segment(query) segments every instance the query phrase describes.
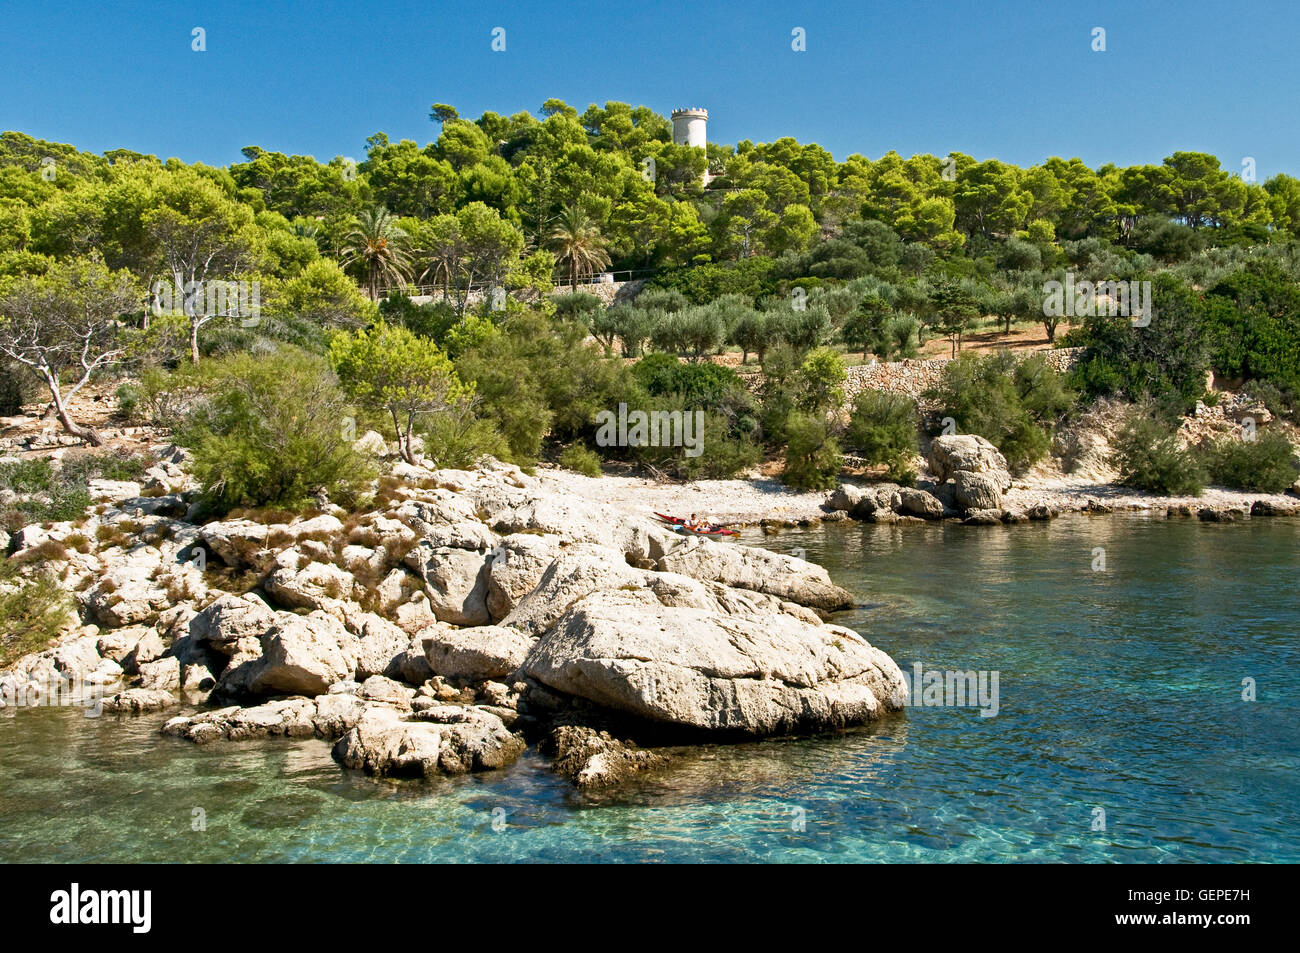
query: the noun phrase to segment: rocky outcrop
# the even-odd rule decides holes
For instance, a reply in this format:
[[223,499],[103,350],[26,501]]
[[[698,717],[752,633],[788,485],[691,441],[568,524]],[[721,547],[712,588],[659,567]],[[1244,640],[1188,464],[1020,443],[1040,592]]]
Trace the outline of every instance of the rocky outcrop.
[[944,513],[944,503],[932,494],[922,489],[912,488],[900,488],[900,507],[903,512],[926,519],[940,519]]
[[450,775],[501,768],[513,761],[524,751],[524,740],[509,731],[498,716],[483,711],[452,706],[440,706],[420,712],[408,720],[393,709],[375,708],[367,710],[357,723],[333,748],[334,757],[346,767],[362,770],[371,775],[387,777],[428,777],[443,774]]
[[932,520],[942,518],[946,510],[944,501],[926,489],[917,487],[904,487],[891,483],[866,485],[840,484],[828,497],[824,507],[838,513],[845,513],[852,518],[872,523],[896,523],[902,518],[914,518],[918,520]]
[[745,547],[720,545],[700,538],[691,538],[658,561],[655,568],[662,572],[675,572],[697,579],[713,581],[735,588],[747,589],[771,595],[826,613],[852,608],[854,601],[850,593],[831,582],[828,573],[821,567],[796,557]]
[[993,444],[982,436],[971,434],[935,436],[929,449],[928,463],[936,482],[943,483],[960,471],[985,474],[992,478],[1000,493],[1011,487],[1011,481],[1006,460]]
[[[989,440],[977,435],[940,435],[932,441],[928,458],[929,467],[940,487],[952,480],[952,506],[969,517],[971,511],[1001,510],[1003,493],[1011,487],[1012,481],[1005,458]],[[966,522],[981,522],[969,518]]]
[[901,673],[889,657],[849,630],[829,625],[813,625],[790,616],[739,616],[699,609],[663,606],[650,592],[603,590],[578,601],[536,645],[523,666],[526,673],[548,687],[646,720],[708,731],[756,735],[833,727],[864,722],[902,704],[904,688]]
[[1250,518],[1250,514],[1244,508],[1227,506],[1217,506],[1213,507],[1202,507],[1197,514],[1201,521],[1225,523],[1242,521]]
[[251,672],[246,673],[248,691],[259,694],[292,694],[314,696],[325,692],[333,682],[355,677],[360,641],[345,629],[339,621],[319,610],[305,617],[282,613],[270,630],[261,638],[262,654]]
[[436,619],[452,624],[469,626],[484,625],[491,621],[487,607],[488,581],[491,559],[488,553],[448,546],[436,547],[424,540],[406,556],[406,563],[423,583],[429,604]]
[[586,789],[604,787],[621,783],[639,774],[667,764],[668,758],[657,752],[639,748],[632,743],[614,738],[609,732],[584,725],[561,724],[553,728],[545,743],[545,750],[553,757],[553,769],[574,782],[577,787]]
[[[863,722],[901,703],[901,676],[887,657],[850,631],[822,621],[855,601],[820,567],[800,559],[742,545],[679,537],[637,516],[556,491],[514,468],[490,462],[478,471],[438,471],[396,463],[373,512],[351,515],[339,511],[280,523],[228,518],[199,527],[141,505],[129,513],[106,501],[75,541],[74,523],[25,528],[15,538],[24,558],[66,550],[64,578],[77,581],[84,626],[73,627],[56,646],[26,658],[0,678],[14,693],[31,683],[75,675],[91,686],[113,686],[104,710],[127,715],[185,704],[202,706],[168,721],[163,733],[198,743],[256,738],[329,738],[340,763],[379,776],[425,776],[497,769],[520,755],[527,737],[550,740],[560,770],[582,787],[609,784],[664,762],[659,752],[636,747],[621,725],[722,737],[813,730]],[[943,503],[923,491],[882,484],[844,495],[854,510],[881,520],[933,518]],[[150,476],[160,494],[176,474],[161,471]],[[103,486],[107,501],[134,489]],[[175,502],[189,507],[195,498],[182,489]]]
[[1273,516],[1280,517],[1300,515],[1300,502],[1269,500],[1257,500],[1252,503],[1250,510],[1250,516]]
[[552,534],[536,534],[520,533],[507,536],[493,551],[488,581],[487,608],[490,616],[495,619],[503,619],[511,613],[522,598],[535,589],[548,568],[560,551],[560,537]]
[[1002,503],[1001,492],[997,482],[986,474],[962,470],[953,473],[954,501],[957,509],[965,511],[972,510],[999,509]]
[[459,629],[437,628],[421,635],[430,669],[436,674],[446,677],[480,681],[508,676],[520,667],[532,646],[533,640],[516,629],[500,626],[482,626]]

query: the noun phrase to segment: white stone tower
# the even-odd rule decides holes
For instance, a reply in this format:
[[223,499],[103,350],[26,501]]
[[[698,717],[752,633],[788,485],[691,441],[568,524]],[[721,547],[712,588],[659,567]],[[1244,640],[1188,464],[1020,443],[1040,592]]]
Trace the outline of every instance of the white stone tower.
[[679,145],[686,145],[697,148],[705,148],[707,144],[706,128],[708,113],[706,109],[693,107],[685,109],[676,109],[670,114],[673,125],[673,143]]

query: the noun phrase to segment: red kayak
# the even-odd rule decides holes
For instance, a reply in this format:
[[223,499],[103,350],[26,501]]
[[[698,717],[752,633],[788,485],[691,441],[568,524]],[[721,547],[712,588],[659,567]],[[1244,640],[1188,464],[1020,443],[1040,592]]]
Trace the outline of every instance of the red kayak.
[[687,520],[656,512],[654,515],[680,533],[701,536],[714,539],[730,537],[738,535],[736,531],[717,525],[711,525],[706,529],[694,529],[685,525]]

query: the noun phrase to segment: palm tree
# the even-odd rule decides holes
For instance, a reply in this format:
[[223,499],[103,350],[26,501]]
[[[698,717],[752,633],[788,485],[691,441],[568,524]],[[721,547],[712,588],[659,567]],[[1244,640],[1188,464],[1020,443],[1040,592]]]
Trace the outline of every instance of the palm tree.
[[550,247],[556,253],[558,263],[567,263],[572,288],[576,290],[576,280],[579,275],[590,275],[599,269],[603,270],[610,265],[610,258],[605,248],[606,241],[601,234],[597,225],[580,206],[575,205],[562,210],[557,218],[557,223],[550,236]]
[[344,267],[359,263],[366,269],[370,299],[377,300],[380,277],[404,287],[409,273],[408,234],[396,224],[396,219],[384,207],[361,212],[358,218],[358,224],[345,238],[342,250]]

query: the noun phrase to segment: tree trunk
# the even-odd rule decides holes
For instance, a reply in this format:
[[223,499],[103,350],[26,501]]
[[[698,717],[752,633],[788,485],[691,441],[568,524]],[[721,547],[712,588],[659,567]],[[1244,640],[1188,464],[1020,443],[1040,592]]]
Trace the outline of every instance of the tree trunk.
[[199,324],[197,320],[191,319],[190,340],[190,346],[192,363],[197,366],[200,362],[200,358],[198,342]]
[[57,380],[52,373],[44,372],[46,383],[50,389],[56,416],[67,433],[83,440],[91,446],[98,447],[103,445],[104,441],[101,435],[93,428],[77,424],[70,416],[64,403]]
[[417,465],[411,448],[410,429],[403,429],[396,408],[390,406],[390,412],[393,422],[398,444],[399,454],[404,461],[412,466]]

